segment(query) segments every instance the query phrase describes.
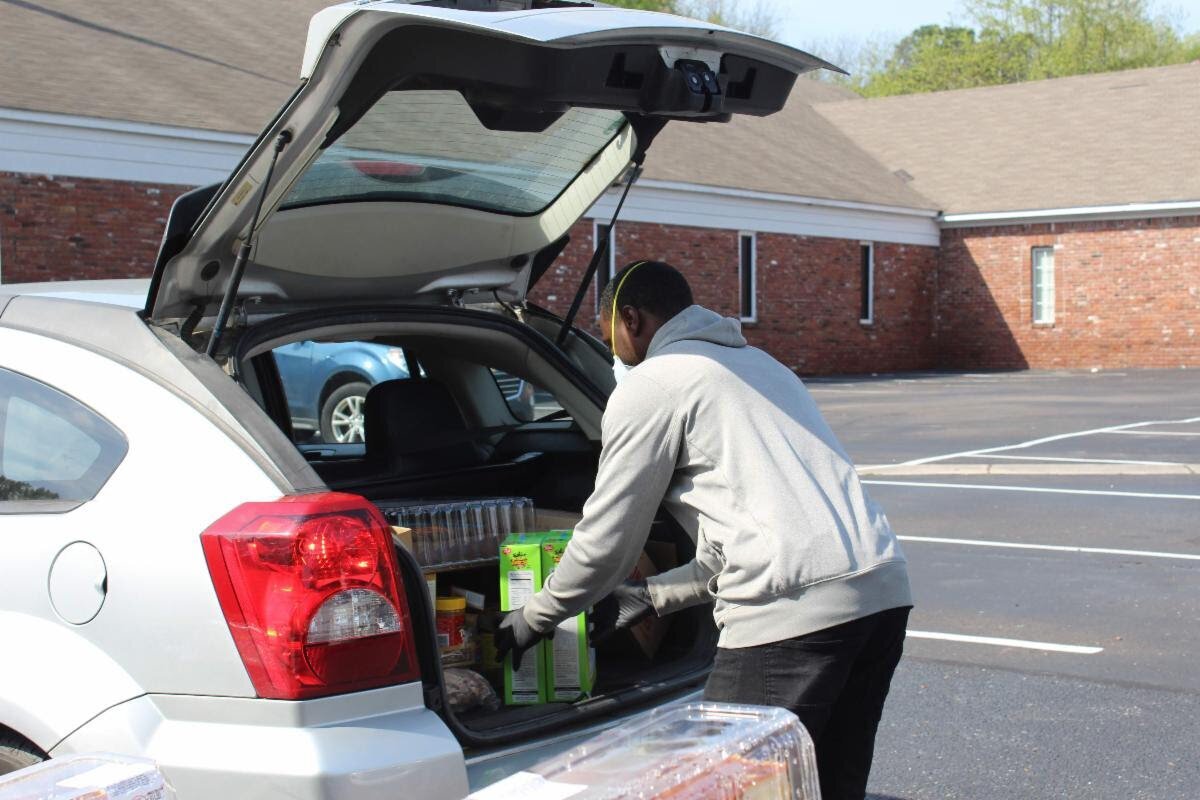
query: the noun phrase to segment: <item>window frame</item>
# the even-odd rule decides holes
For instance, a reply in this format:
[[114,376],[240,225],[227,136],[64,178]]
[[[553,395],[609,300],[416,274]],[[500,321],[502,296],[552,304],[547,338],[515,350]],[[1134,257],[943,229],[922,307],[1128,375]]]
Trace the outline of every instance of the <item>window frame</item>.
[[[1031,321],[1033,325],[1051,327],[1056,324],[1056,278],[1055,247],[1051,245],[1037,245],[1030,248],[1031,308]],[[1043,264],[1042,279],[1043,299],[1039,303],[1038,292],[1038,275],[1039,271],[1038,256],[1039,251],[1049,255],[1049,298],[1048,309],[1045,299],[1046,270]],[[1048,312],[1048,317],[1039,317],[1040,312]]]
[[[753,324],[758,322],[757,289],[757,233],[753,231],[738,231],[738,281],[739,315],[741,322]],[[749,295],[746,294],[747,280],[745,258],[745,243],[749,239]],[[749,315],[745,314],[749,300]]]
[[[10,401],[14,397],[18,397],[59,418],[99,446],[99,453],[80,477],[52,482],[66,485],[75,483],[84,489],[80,497],[8,500],[0,499],[0,516],[16,514],[53,514],[71,511],[95,499],[123,462],[128,453],[128,440],[123,431],[97,411],[77,398],[40,379],[14,369],[0,366],[0,378],[11,376],[16,378],[18,385],[23,382],[32,392],[11,392],[0,388],[0,471],[3,471],[3,451]],[[59,413],[65,407],[76,415]],[[16,481],[30,485],[28,481]]]
[[[870,241],[859,241],[859,268],[860,284],[859,323],[864,326],[875,325],[875,243]],[[866,255],[865,264],[863,259],[864,253]],[[864,304],[866,313],[864,317]]]

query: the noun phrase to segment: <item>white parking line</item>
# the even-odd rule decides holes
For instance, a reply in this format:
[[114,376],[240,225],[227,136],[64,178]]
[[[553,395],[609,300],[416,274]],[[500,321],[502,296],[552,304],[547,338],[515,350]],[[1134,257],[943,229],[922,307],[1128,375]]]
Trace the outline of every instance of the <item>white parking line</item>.
[[1031,447],[1061,440],[1148,426],[1176,424],[1189,424],[1200,422],[1200,416],[1185,419],[1146,421],[1066,433],[1031,440],[1015,444],[964,451],[910,460],[902,463],[907,466],[923,464],[957,458]]
[[1107,432],[1114,435],[1132,435],[1155,436],[1200,436],[1200,432],[1161,431],[1122,430],[1116,430]]
[[963,456],[967,458],[982,458],[1024,461],[1039,461],[1077,463],[1086,463],[1159,466],[1180,466],[1179,462],[1140,460],[1090,458],[1057,457],[1026,455],[1008,455],[996,453],[986,454]]
[[1145,558],[1156,558],[1200,561],[1200,554],[1194,554],[1153,551],[1146,551],[1122,549],[1039,544],[939,537],[929,537],[904,535],[896,537],[902,541],[923,543],[950,544],[1013,549],[1021,549],[1093,554],[1116,555]]
[[1045,651],[1089,655],[1094,655],[1104,650],[1100,647],[1072,645],[1003,638],[933,632],[912,630],[908,630],[906,634],[909,638],[928,639],[1038,650]]
[[862,480],[863,485],[886,485],[929,488],[980,490],[1085,495],[1163,499],[1200,500],[1200,495],[1188,494],[1131,492],[1104,490],[1065,489],[1059,488],[965,484],[910,481]]

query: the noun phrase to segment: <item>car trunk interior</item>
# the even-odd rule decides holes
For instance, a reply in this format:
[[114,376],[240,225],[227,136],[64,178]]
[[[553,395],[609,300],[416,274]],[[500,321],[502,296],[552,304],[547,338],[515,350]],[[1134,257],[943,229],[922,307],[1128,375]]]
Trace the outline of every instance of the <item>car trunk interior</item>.
[[[496,498],[527,498],[533,504],[524,526],[530,530],[570,528],[593,489],[598,461],[600,420],[606,395],[614,385],[608,356],[593,340],[574,334],[562,350],[552,343],[556,323],[551,316],[497,306],[485,311],[444,307],[385,308],[294,314],[253,325],[238,343],[242,382],[286,433],[290,432],[283,386],[271,358],[273,349],[301,339],[331,342],[371,342],[404,350],[411,378],[375,384],[364,405],[365,441],[357,447],[300,441],[297,446],[330,489],[361,494],[374,502],[394,526],[413,505],[447,507],[485,503]],[[699,682],[708,671],[717,644],[710,606],[699,606],[666,618],[657,648],[646,648],[626,631],[595,644],[594,688],[586,698],[529,705],[465,706],[453,698],[445,685],[433,601],[426,581],[433,572],[439,598],[455,593],[485,599],[484,609],[471,609],[474,620],[497,619],[499,607],[500,570],[497,549],[434,566],[419,542],[396,545],[421,647],[428,706],[440,712],[465,746],[482,748],[538,735],[621,711]],[[650,530],[644,555],[658,572],[688,562],[694,555],[694,543],[670,516],[661,512]],[[537,414],[532,421],[519,419],[501,385],[514,386],[519,379],[537,387]],[[467,668],[486,675],[503,702],[502,682],[477,656]],[[508,383],[490,377],[501,369]],[[427,537],[414,524],[411,537]]]

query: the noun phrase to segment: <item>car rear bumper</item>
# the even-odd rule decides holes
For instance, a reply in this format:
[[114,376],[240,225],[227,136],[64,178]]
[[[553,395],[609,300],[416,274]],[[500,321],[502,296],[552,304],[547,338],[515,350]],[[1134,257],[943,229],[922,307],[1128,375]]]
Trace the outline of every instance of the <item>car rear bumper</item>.
[[306,800],[395,800],[398,796],[458,800],[468,794],[463,750],[439,718],[421,704],[420,686],[411,685],[303,702],[186,696],[146,695],[106,710],[52,749],[52,756],[101,750],[154,758],[181,800],[201,800],[207,798],[294,798]]

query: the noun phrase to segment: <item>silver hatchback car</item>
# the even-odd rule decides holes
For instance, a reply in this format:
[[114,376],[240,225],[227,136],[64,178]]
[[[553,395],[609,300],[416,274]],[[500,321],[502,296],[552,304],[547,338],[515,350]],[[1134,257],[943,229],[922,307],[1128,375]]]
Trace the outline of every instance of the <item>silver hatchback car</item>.
[[[630,180],[666,121],[711,122],[778,111],[798,74],[828,65],[808,55],[760,38],[680,17],[545,0],[472,0],[460,11],[454,2],[355,2],[329,8],[312,18],[299,87],[225,183],[186,194],[174,205],[151,281],[0,287],[0,537],[4,544],[0,607],[0,773],[52,755],[107,749],[156,759],[181,797],[456,798],[627,715],[692,693],[710,668],[716,640],[708,608],[681,613],[653,655],[622,641],[597,652],[597,684],[590,698],[531,706],[463,709],[447,695],[423,563],[394,541],[382,510],[420,498],[527,496],[543,508],[578,512],[594,484],[604,400],[615,384],[611,357],[597,341],[525,300],[566,246],[571,227],[611,185]],[[373,385],[364,406],[365,442],[314,443],[294,430],[275,350],[300,342],[371,342],[401,351],[410,376]],[[482,558],[436,579],[481,594],[496,586],[496,563]],[[515,414],[496,376],[515,376],[537,388],[537,414]],[[665,515],[650,534],[684,562],[694,554],[694,542]]]

